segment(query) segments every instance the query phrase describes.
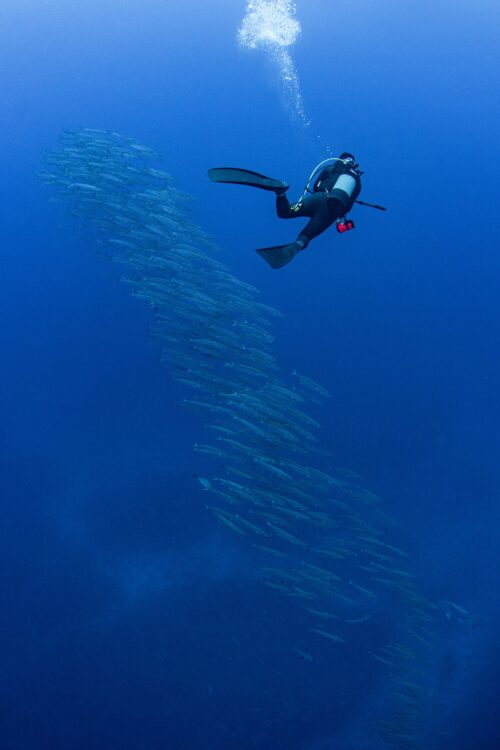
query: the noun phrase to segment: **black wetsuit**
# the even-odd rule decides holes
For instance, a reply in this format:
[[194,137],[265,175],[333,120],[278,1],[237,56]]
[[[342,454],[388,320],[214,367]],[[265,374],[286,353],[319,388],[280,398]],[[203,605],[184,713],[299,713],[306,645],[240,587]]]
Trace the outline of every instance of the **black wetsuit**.
[[[302,250],[308,245],[310,241],[319,235],[332,225],[337,219],[342,217],[350,211],[361,190],[361,181],[358,173],[340,162],[325,168],[314,183],[313,190],[297,203],[290,205],[286,194],[278,195],[276,201],[276,209],[278,217],[283,219],[307,217],[309,221],[297,238],[297,243],[302,243]],[[350,199],[345,203],[331,190],[341,174],[347,174],[353,176],[356,180],[356,186]]]

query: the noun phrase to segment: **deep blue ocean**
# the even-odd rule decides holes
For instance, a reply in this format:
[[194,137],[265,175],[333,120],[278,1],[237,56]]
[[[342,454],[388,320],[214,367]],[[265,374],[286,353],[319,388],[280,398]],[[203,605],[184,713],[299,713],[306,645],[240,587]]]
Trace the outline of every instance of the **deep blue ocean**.
[[[0,168],[1,262],[0,285],[0,571],[0,750],[380,750],[391,747],[446,750],[499,749],[500,374],[499,139],[500,10],[494,1],[296,0],[261,0],[268,32],[283,12],[302,29],[287,47],[275,40],[252,49],[238,42],[238,29],[259,4],[238,0],[3,0],[0,7]],[[320,446],[331,454],[334,467],[383,499],[381,509],[398,523],[390,538],[409,555],[405,562],[433,613],[434,648],[426,660],[421,732],[406,743],[387,744],[376,728],[379,715],[391,723],[384,668],[367,653],[393,638],[394,614],[389,596],[364,620],[352,623],[345,645],[314,636],[292,601],[265,587],[248,538],[230,532],[211,515],[197,477],[221,474],[219,463],[192,450],[204,437],[205,415],[185,409],[181,400],[194,397],[171,377],[150,337],[152,310],[120,283],[121,269],[96,254],[94,244],[37,176],[45,152],[57,149],[61,131],[82,128],[117,131],[159,151],[179,188],[197,199],[191,218],[222,247],[218,257],[237,278],[260,289],[259,299],[285,314],[275,320],[273,352],[285,374],[297,369],[327,388],[333,396],[310,414],[321,423]],[[324,158],[352,150],[364,170],[362,199],[389,206],[388,213],[354,207],[355,231],[340,235],[332,227],[286,268],[273,272],[253,249],[293,241],[302,223],[279,221],[268,192],[208,182],[208,167],[241,166],[290,182],[290,198],[298,198],[313,167]]]

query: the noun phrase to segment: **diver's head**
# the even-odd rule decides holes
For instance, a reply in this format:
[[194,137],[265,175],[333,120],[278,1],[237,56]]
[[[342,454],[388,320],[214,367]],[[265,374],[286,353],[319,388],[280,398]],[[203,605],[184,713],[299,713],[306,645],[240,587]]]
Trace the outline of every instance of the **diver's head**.
[[357,166],[355,157],[349,152],[343,152],[340,156],[339,158],[344,161],[347,165],[352,166],[356,165]]

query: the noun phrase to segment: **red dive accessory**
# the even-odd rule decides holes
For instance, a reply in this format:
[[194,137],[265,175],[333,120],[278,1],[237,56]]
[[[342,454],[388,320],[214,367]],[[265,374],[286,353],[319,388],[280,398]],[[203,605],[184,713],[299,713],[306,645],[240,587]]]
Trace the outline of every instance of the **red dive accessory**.
[[355,223],[351,220],[346,218],[338,220],[336,227],[338,232],[342,234],[355,228]]

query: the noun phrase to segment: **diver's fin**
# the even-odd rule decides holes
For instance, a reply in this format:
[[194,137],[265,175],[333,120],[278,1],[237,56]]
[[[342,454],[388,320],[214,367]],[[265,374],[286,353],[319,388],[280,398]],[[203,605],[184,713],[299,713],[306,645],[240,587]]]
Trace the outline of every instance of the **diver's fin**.
[[272,268],[277,269],[282,267],[289,263],[303,248],[297,242],[286,245],[257,249],[256,251]]
[[208,170],[209,179],[215,182],[237,184],[251,186],[278,193],[283,194],[289,187],[286,182],[274,179],[252,171],[238,168],[214,168]]

